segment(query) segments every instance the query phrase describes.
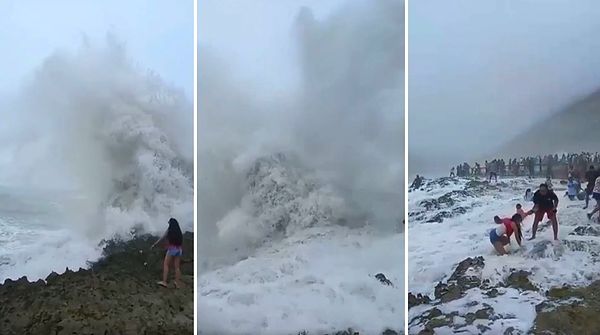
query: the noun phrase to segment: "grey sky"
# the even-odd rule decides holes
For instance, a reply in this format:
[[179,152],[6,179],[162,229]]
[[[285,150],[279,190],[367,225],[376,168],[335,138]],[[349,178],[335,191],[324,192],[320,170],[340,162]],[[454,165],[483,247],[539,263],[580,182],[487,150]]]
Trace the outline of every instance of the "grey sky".
[[322,19],[341,7],[347,1],[339,0],[322,1],[316,0],[256,0],[250,1],[228,0],[203,0],[198,3],[198,35],[201,51],[198,57],[203,57],[202,52],[209,51],[217,57],[223,59],[240,80],[246,81],[263,93],[271,94],[289,91],[290,87],[296,84],[298,73],[293,70],[298,67],[295,46],[295,39],[292,39],[292,26],[301,7],[306,6],[310,8],[317,19]]
[[600,2],[591,0],[571,1],[563,0],[482,1],[476,0],[420,0],[409,3],[409,155],[410,173],[447,173],[451,165],[493,153],[496,148],[544,117],[556,112],[577,97],[584,95],[600,86]]
[[80,45],[84,35],[93,43],[102,44],[108,32],[114,33],[118,39],[125,44],[132,60],[138,63],[141,67],[151,69],[162,77],[166,82],[184,90],[191,101],[193,92],[194,12],[192,0],[169,1],[165,0],[147,1],[138,0],[124,1],[113,0],[93,1],[64,0],[58,1],[31,1],[5,0],[0,2],[0,45],[2,64],[2,74],[0,78],[0,93],[13,93],[18,91],[20,86],[45,57],[58,49],[76,50]]

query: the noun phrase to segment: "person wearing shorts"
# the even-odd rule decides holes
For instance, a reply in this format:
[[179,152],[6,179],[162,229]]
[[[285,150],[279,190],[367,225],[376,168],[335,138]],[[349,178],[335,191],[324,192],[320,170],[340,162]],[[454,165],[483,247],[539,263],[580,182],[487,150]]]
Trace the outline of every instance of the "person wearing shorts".
[[[593,189],[591,193],[592,193],[592,198],[596,201],[596,205],[592,212],[587,214],[589,221],[596,212],[600,211],[600,178],[595,179],[595,184]],[[600,223],[600,215],[598,218],[598,223]]]
[[167,255],[173,257],[181,257],[182,255],[182,247],[180,246],[169,245],[167,248]]
[[492,229],[489,234],[490,241],[499,255],[503,255],[508,254],[504,246],[510,243],[510,238],[513,233],[515,233],[515,238],[519,246],[521,246],[522,237],[521,228],[522,217],[518,214],[514,214],[511,219],[506,218],[504,219],[499,219],[496,215],[493,220],[499,225]]
[[554,240],[558,241],[558,224],[556,215],[559,199],[553,191],[549,189],[547,185],[544,182],[534,194],[533,198],[534,206],[528,213],[528,215],[535,214],[532,230],[532,236],[527,240],[531,240],[535,239],[538,225],[546,215],[552,223],[554,236]]
[[178,288],[181,286],[181,277],[180,264],[182,253],[182,249],[183,235],[176,219],[171,218],[168,223],[169,225],[167,230],[161,238],[153,244],[151,249],[159,243],[165,241],[167,242],[167,248],[163,264],[163,274],[162,281],[157,282],[159,286],[168,287],[168,274],[171,263],[173,263],[175,272],[175,287]]

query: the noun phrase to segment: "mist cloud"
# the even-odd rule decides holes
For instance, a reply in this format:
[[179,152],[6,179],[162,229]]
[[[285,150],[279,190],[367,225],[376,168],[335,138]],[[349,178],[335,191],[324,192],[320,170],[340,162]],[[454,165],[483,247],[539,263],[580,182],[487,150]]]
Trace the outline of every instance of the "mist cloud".
[[493,155],[498,148],[511,139],[572,102],[596,89],[600,83],[597,79],[600,72],[600,42],[597,38],[600,27],[600,4],[595,1],[579,1],[575,3],[563,0],[541,1],[485,1],[458,0],[454,1],[414,1],[409,8],[409,61],[410,65],[409,78],[409,157],[410,173],[447,173],[451,165],[467,160],[479,159],[486,155]]
[[304,166],[317,173],[319,178],[333,187],[357,213],[370,217],[373,224],[383,231],[394,229],[400,220],[403,189],[403,35],[403,5],[400,1],[380,0],[346,6],[324,20],[316,20],[308,8],[300,9],[295,22],[289,28],[299,51],[300,84],[298,90],[285,95],[277,94],[271,100],[254,98],[252,86],[240,85],[235,73],[229,73],[227,61],[218,58],[218,54],[212,50],[201,49],[199,58],[198,117],[199,156],[198,215],[202,254],[213,258],[231,246],[219,245],[217,222],[238,206],[245,193],[244,180],[246,170],[256,158],[278,152],[292,153]]

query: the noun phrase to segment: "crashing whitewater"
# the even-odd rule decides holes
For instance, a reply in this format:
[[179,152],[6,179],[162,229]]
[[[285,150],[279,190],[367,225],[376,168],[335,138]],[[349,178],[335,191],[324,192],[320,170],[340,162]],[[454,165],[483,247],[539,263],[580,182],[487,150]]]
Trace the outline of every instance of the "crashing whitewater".
[[[200,261],[199,294],[199,321],[201,334],[295,334],[305,330],[310,334],[319,334],[351,328],[366,334],[377,334],[389,329],[398,331],[402,330],[403,316],[404,286],[402,260],[404,243],[400,225],[397,230],[383,233],[363,222],[365,218],[352,216],[351,207],[335,188],[323,182],[300,165],[295,159],[281,153],[258,158],[246,172],[246,192],[239,205],[217,223],[219,241],[234,246],[235,259],[220,259],[221,264]],[[374,277],[382,272],[393,285],[385,285]],[[363,224],[353,228],[362,219]]]
[[[386,330],[401,332],[404,321],[404,245],[402,229],[403,205],[403,65],[404,45],[403,2],[396,0],[380,0],[345,4],[328,17],[318,18],[307,8],[300,9],[292,28],[293,44],[297,49],[298,83],[283,94],[268,93],[264,96],[252,85],[240,84],[240,78],[210,46],[200,50],[198,93],[198,224],[198,325],[201,334],[297,334],[304,331],[312,335],[334,333],[352,328],[362,334],[380,334]],[[375,277],[381,273],[394,285],[386,285]]]
[[[559,306],[570,306],[573,300],[566,299],[564,293],[559,299],[555,296],[565,285],[573,287],[587,285],[600,278],[597,271],[600,251],[600,230],[588,220],[583,209],[584,201],[569,201],[563,194],[567,188],[562,184],[554,188],[560,199],[558,215],[560,245],[552,245],[552,228],[547,224],[541,224],[535,241],[525,241],[520,249],[513,240],[509,256],[496,256],[487,234],[494,227],[493,216],[509,217],[515,213],[515,205],[520,202],[527,211],[533,204],[525,202],[523,196],[527,188],[535,188],[542,180],[519,178],[504,179],[492,184],[475,179],[441,178],[427,181],[420,189],[409,191],[410,242],[409,247],[409,333],[433,331],[438,334],[471,333],[508,334],[525,334],[532,330],[559,330],[549,320],[558,319],[555,309]],[[529,237],[533,218],[528,216],[523,223],[525,237]]]
[[86,45],[74,53],[59,51],[46,59],[3,115],[13,124],[6,132],[7,142],[2,150],[3,162],[1,166],[3,191],[16,200],[38,199],[25,209],[36,213],[15,215],[7,211],[0,213],[4,232],[0,238],[9,248],[1,250],[0,279],[27,276],[31,279],[43,278],[52,271],[61,272],[68,268],[84,267],[100,255],[102,239],[131,237],[131,230],[158,233],[165,228],[168,217],[177,217],[185,230],[193,230],[193,108],[183,93],[167,85],[156,75],[142,70],[130,61],[121,45],[109,38],[107,46],[102,48]]

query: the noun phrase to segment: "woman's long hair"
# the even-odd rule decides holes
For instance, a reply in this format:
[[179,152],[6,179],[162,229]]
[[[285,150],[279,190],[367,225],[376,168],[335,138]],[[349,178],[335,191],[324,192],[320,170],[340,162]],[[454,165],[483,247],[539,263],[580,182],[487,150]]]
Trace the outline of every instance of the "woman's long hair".
[[171,218],[168,223],[169,225],[167,234],[167,238],[170,245],[179,246],[181,246],[183,241],[183,235],[177,220],[173,218]]

